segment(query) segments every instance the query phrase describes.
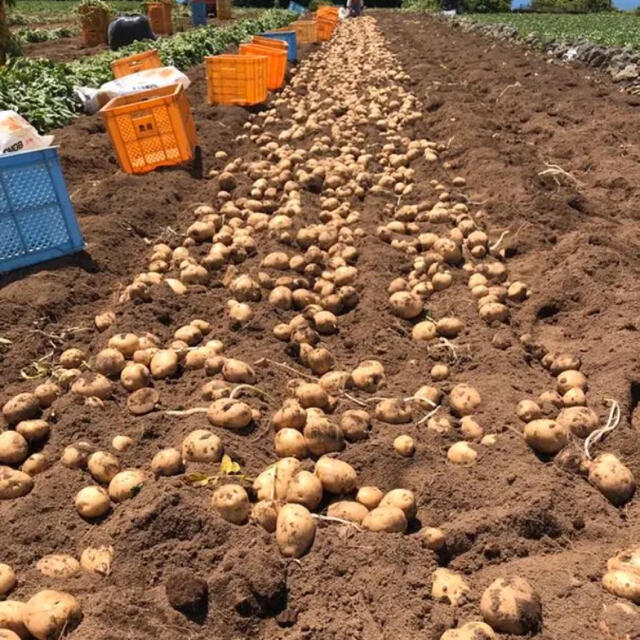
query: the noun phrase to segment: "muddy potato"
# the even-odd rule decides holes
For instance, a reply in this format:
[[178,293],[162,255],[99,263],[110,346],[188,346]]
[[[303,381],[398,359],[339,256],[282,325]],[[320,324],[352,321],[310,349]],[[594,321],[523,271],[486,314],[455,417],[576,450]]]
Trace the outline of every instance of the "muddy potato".
[[393,506],[401,509],[409,522],[416,516],[417,508],[414,495],[412,491],[405,489],[398,488],[390,491],[385,494],[379,505],[381,507]]
[[25,607],[25,603],[13,600],[0,601],[0,630],[7,630],[13,633],[22,640],[29,640],[29,633],[24,623],[23,618]]
[[96,328],[100,333],[104,331],[111,326],[116,322],[116,316],[114,312],[110,311],[107,311],[102,313],[95,316],[94,321]]
[[476,389],[466,384],[457,384],[451,391],[449,398],[450,405],[453,411],[457,416],[461,417],[473,414],[480,405],[482,401],[480,394]]
[[330,351],[323,347],[312,349],[308,356],[308,365],[314,374],[320,376],[325,374],[335,367],[335,360]]
[[282,458],[259,474],[252,485],[258,499],[259,500],[271,499],[280,500],[286,499],[288,487],[293,477],[300,470],[300,461],[295,458],[289,458]]
[[121,452],[127,451],[133,444],[133,440],[128,436],[116,435],[112,440],[112,446],[116,451]]
[[441,601],[445,601],[454,606],[458,606],[466,601],[470,592],[470,587],[465,579],[459,574],[445,568],[437,568],[432,575],[432,597],[436,600]]
[[386,382],[383,365],[379,362],[374,360],[368,360],[362,362],[352,371],[351,376],[354,386],[359,389],[370,393],[379,390]]
[[0,434],[0,465],[14,465],[22,463],[28,456],[28,442],[21,434],[16,431],[5,431]]
[[306,409],[314,407],[324,409],[328,407],[330,403],[330,397],[320,384],[316,383],[303,383],[297,387],[295,391],[296,397],[302,407]]
[[151,381],[151,375],[148,369],[145,365],[138,363],[132,363],[125,366],[121,373],[120,378],[122,384],[127,391],[133,392],[144,387],[148,387]]
[[90,443],[84,441],[80,441],[66,447],[63,452],[60,461],[65,467],[72,469],[86,469],[89,456],[95,452],[96,448]]
[[314,326],[317,332],[322,335],[330,335],[337,332],[338,321],[335,315],[329,311],[324,310],[316,313],[313,317]]
[[437,551],[443,548],[446,543],[446,538],[445,534],[441,529],[433,527],[425,527],[420,530],[420,538],[424,546],[433,551]]
[[574,370],[565,370],[557,376],[557,390],[560,395],[564,394],[572,388],[578,388],[586,392],[588,387],[586,377],[580,371]]
[[13,570],[10,566],[6,564],[0,563],[0,596],[5,596],[15,587],[17,580],[15,574]]
[[446,364],[438,363],[433,366],[430,373],[432,380],[436,381],[442,381],[447,379],[449,375],[449,368]]
[[60,356],[60,365],[65,368],[78,368],[82,365],[86,358],[85,354],[81,349],[75,348],[71,348],[64,351]]
[[301,432],[295,429],[284,428],[277,432],[274,439],[274,445],[276,453],[280,458],[289,457],[294,457],[299,459],[303,459],[307,457],[309,452],[305,438]]
[[194,346],[200,343],[203,339],[203,335],[199,328],[193,324],[189,324],[181,327],[174,332],[174,339],[185,342],[189,346]]
[[361,524],[364,518],[368,515],[369,511],[366,507],[358,502],[350,501],[341,501],[332,504],[328,507],[327,514],[329,516],[356,523]]
[[328,394],[333,395],[339,395],[351,384],[351,375],[349,372],[336,370],[337,371],[330,371],[326,373],[320,378],[319,383]]
[[526,424],[524,431],[524,437],[527,444],[538,453],[549,454],[555,454],[565,447],[569,440],[569,430],[565,425],[561,424],[554,420],[546,419],[537,419]]
[[36,567],[44,576],[58,578],[68,578],[78,574],[80,571],[80,563],[74,557],[67,554],[52,554],[43,557],[36,563]]
[[37,442],[49,437],[50,429],[49,423],[44,420],[35,419],[37,420],[27,420],[19,422],[14,429],[29,442]]
[[460,430],[464,438],[471,440],[478,440],[482,438],[484,434],[484,431],[481,425],[477,422],[473,416],[463,416],[460,421]]
[[431,320],[424,320],[413,326],[412,333],[412,338],[416,341],[430,341],[435,339],[437,335],[436,324]]
[[538,406],[551,405],[560,408],[563,406],[562,398],[556,391],[552,390],[548,390],[540,394],[537,399]]
[[446,338],[455,338],[464,328],[464,323],[456,317],[443,317],[437,321],[436,326],[437,334]]
[[346,439],[350,442],[356,442],[367,438],[370,427],[370,423],[371,419],[369,413],[363,410],[358,409],[354,410],[348,410],[343,413],[340,419],[340,426]]
[[595,411],[587,407],[579,406],[566,408],[561,410],[555,421],[571,432],[576,436],[580,438],[585,438],[599,427],[599,419]]
[[173,476],[181,474],[184,470],[184,465],[180,451],[174,448],[165,448],[156,453],[151,462],[151,469],[156,476]]
[[475,463],[478,455],[476,450],[471,447],[466,441],[455,442],[448,450],[447,455],[448,461],[453,464],[463,466],[469,466]]
[[227,398],[222,398],[211,403],[207,410],[207,419],[212,425],[236,431],[246,428],[252,422],[253,416],[251,407],[245,403],[238,400]]
[[212,497],[212,505],[216,511],[220,514],[223,519],[234,524],[244,524],[248,519],[251,508],[248,495],[246,491],[242,486],[234,484],[226,484],[217,488]]
[[436,407],[440,403],[442,394],[435,386],[423,385],[414,393],[413,400],[417,405],[428,411]]
[[552,375],[557,376],[563,372],[569,370],[576,371],[580,369],[581,365],[581,361],[579,357],[572,354],[563,353],[554,357],[549,367],[549,370]]
[[201,396],[203,400],[210,401],[218,400],[225,397],[228,397],[231,391],[231,386],[223,380],[211,380],[205,383],[204,383],[201,389]]
[[45,590],[37,593],[24,605],[23,616],[24,624],[28,631],[38,640],[57,640],[65,633],[71,632],[79,623],[82,618],[82,612],[80,604],[75,597],[68,593],[51,590]]
[[57,398],[62,394],[62,390],[58,384],[49,382],[38,385],[33,392],[42,408],[49,408]]
[[103,375],[111,377],[119,375],[126,365],[126,361],[124,355],[118,350],[114,348],[107,348],[100,351],[95,358],[94,366],[94,370]]
[[622,570],[614,570],[606,572],[602,579],[603,588],[610,593],[618,597],[624,598],[640,605],[640,574]]
[[315,473],[321,481],[324,490],[330,493],[337,494],[346,494],[351,492],[355,489],[357,481],[357,474],[354,468],[347,463],[339,460],[323,456],[316,462],[315,469]]
[[344,435],[340,427],[333,423],[325,416],[309,417],[303,431],[304,438],[308,451],[313,455],[318,457],[328,453],[342,451],[345,447]]
[[31,419],[37,417],[40,413],[40,403],[37,396],[31,393],[22,393],[13,397],[4,404],[2,410],[3,417],[10,426],[15,424],[21,421]]
[[564,407],[586,406],[586,396],[583,390],[577,387],[568,390],[562,397],[562,403]]
[[84,373],[72,384],[71,389],[74,394],[84,397],[96,397],[102,400],[107,400],[113,395],[113,387],[108,378],[99,373]]
[[298,558],[305,554],[313,544],[316,528],[315,521],[307,508],[299,504],[286,504],[281,508],[277,518],[276,531],[276,540],[282,556]]
[[404,533],[408,527],[406,517],[402,509],[394,506],[380,506],[371,510],[363,520],[362,525],[364,528],[374,532]]
[[110,453],[102,451],[97,451],[89,456],[87,463],[87,467],[94,480],[101,483],[106,484],[110,483],[111,481],[120,470],[120,465],[118,459]]
[[133,415],[144,415],[150,413],[157,407],[160,398],[159,394],[156,390],[149,387],[145,387],[134,391],[127,399],[127,408]]
[[109,485],[108,491],[109,495],[114,502],[122,502],[136,496],[141,490],[146,482],[147,478],[145,472],[139,469],[129,469],[120,472],[114,476]]
[[397,453],[404,457],[411,457],[415,452],[415,444],[413,438],[407,435],[400,435],[395,438],[393,442],[393,447]]
[[356,496],[356,501],[362,504],[369,510],[376,508],[380,503],[384,495],[380,489],[374,486],[364,486],[359,489]]
[[479,314],[481,318],[487,322],[504,322],[508,318],[509,312],[507,305],[497,302],[489,301],[480,307]]
[[174,350],[168,349],[164,349],[156,352],[152,357],[149,368],[154,379],[164,379],[172,376],[178,371],[179,363],[179,359],[178,355]]
[[496,636],[494,632],[490,626],[483,622],[471,621],[473,622],[468,622],[457,628],[448,630],[440,637],[440,640],[495,640]]
[[182,444],[182,457],[185,462],[196,462],[200,463],[209,462],[218,462],[222,458],[223,450],[223,445],[221,440],[218,436],[207,430],[201,429],[193,431],[186,436]]
[[290,398],[286,398],[282,406],[272,417],[272,422],[276,431],[286,428],[300,430],[304,427],[307,419],[306,411],[302,408],[297,400]]
[[301,504],[311,511],[312,511],[319,505],[322,500],[323,494],[323,488],[319,478],[311,472],[304,470],[299,470],[291,479],[288,485],[286,495],[286,502],[291,503]]
[[527,423],[542,417],[542,412],[539,405],[535,402],[528,399],[524,399],[518,403],[516,410],[516,414],[523,422]]
[[250,516],[250,520],[251,522],[259,525],[268,532],[271,533],[275,532],[276,528],[277,518],[281,506],[276,500],[262,500],[253,505]]
[[389,303],[395,315],[403,319],[408,320],[414,319],[422,313],[424,307],[422,300],[418,295],[404,291],[393,293],[389,299]]
[[375,417],[379,420],[391,424],[403,424],[412,421],[412,412],[410,403],[400,398],[390,398],[382,400],[376,404],[375,411]]
[[540,599],[538,595],[527,581],[517,576],[510,576],[505,578],[498,578],[486,589],[481,598],[480,605],[480,611],[486,623],[490,625],[494,630],[502,633],[522,635],[531,633],[535,634],[542,626],[542,609]]
[[630,469],[625,465],[613,454],[603,453],[598,456],[591,462],[587,466],[589,472],[588,479],[611,503],[618,506],[627,502],[633,495],[635,491],[636,485],[634,477]]
[[80,490],[76,496],[75,501],[76,509],[81,516],[88,519],[98,518],[106,514],[111,509],[111,502],[108,493],[102,487],[96,486],[89,486]]
[[99,547],[89,547],[84,549],[80,557],[80,565],[82,569],[88,572],[106,576],[110,575],[114,551],[113,546],[101,546]]

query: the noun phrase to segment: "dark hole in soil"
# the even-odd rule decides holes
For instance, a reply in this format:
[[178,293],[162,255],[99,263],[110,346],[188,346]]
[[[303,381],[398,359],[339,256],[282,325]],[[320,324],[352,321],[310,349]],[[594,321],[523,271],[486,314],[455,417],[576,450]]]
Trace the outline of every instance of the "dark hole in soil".
[[548,300],[541,305],[537,310],[536,315],[538,319],[543,319],[551,317],[557,314],[560,310],[561,305],[558,301],[554,300]]
[[636,408],[640,402],[640,382],[632,380],[630,384],[630,402],[629,421],[631,422]]

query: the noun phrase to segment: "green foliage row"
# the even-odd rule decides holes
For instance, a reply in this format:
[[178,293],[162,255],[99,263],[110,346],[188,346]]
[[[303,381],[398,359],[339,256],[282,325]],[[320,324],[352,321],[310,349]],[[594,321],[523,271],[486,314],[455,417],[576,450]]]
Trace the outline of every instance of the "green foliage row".
[[[511,0],[459,0],[458,5],[458,10],[465,13],[485,13],[505,12],[510,10]],[[447,8],[447,0],[402,0],[402,8],[408,10],[428,12],[437,12]]]
[[544,13],[594,13],[612,11],[612,5],[610,0],[532,0],[530,7],[532,11]]
[[110,63],[115,59],[154,48],[158,50],[163,63],[184,70],[203,61],[206,56],[220,53],[230,46],[239,44],[254,34],[289,24],[296,17],[288,11],[272,10],[263,13],[259,18],[240,21],[226,28],[208,26],[195,29],[155,41],[140,41],[116,52],[109,52],[77,60],[71,63],[57,63],[42,59],[16,58],[0,70],[0,109],[10,109],[19,113],[42,133],[69,124],[81,110],[81,105],[74,93],[74,86],[99,87],[113,78]]
[[62,28],[50,29],[44,29],[38,28],[34,29],[28,28],[18,29],[14,31],[12,35],[21,43],[36,43],[57,40],[61,38],[68,38],[78,34],[79,32],[78,28],[60,27]]

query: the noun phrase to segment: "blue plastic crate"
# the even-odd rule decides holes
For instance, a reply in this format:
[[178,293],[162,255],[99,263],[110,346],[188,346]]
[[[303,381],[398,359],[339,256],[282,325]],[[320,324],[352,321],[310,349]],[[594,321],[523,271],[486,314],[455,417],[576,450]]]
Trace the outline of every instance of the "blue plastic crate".
[[190,4],[191,19],[194,26],[201,26],[207,24],[207,7],[206,2],[196,2],[192,1],[188,4]]
[[79,251],[85,246],[67,190],[60,165],[56,147],[0,156],[0,272],[7,272]]
[[265,32],[259,35],[270,38],[282,40],[288,44],[288,53],[287,57],[288,61],[296,61],[298,57],[297,54],[297,40],[295,31],[284,31],[280,32]]
[[297,3],[292,0],[289,2],[288,9],[290,11],[295,12],[300,14],[304,14],[307,10],[304,6]]

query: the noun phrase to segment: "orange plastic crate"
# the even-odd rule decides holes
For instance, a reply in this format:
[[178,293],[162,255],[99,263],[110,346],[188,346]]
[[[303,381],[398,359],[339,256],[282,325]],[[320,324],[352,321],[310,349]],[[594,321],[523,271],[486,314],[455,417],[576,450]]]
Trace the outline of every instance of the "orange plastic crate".
[[318,39],[322,41],[326,41],[329,40],[333,32],[334,26],[333,22],[320,17],[316,19]]
[[288,44],[283,40],[258,36],[252,36],[252,44],[263,46],[271,47],[279,50],[288,53]]
[[321,6],[317,9],[316,16],[332,20],[336,25],[339,20],[339,11],[337,7]]
[[205,59],[207,83],[207,99],[209,104],[236,105],[241,105],[245,106],[258,104],[266,101],[268,93],[267,86],[267,71],[268,59],[266,55],[239,55],[227,54],[223,55],[209,56]]
[[313,21],[296,21],[290,24],[289,30],[295,30],[298,43],[301,44],[307,44],[316,43],[318,40],[317,24]]
[[240,55],[262,55],[267,56],[268,60],[267,65],[267,90],[275,90],[281,88],[284,83],[286,70],[287,54],[286,50],[278,49],[268,46],[263,46],[256,44],[240,44],[239,49]]
[[114,78],[118,78],[151,68],[158,68],[163,66],[156,50],[149,50],[112,61],[111,66]]
[[152,30],[155,34],[170,35],[172,31],[171,6],[165,3],[159,2],[151,2],[147,4],[147,10],[148,16]]
[[112,99],[100,110],[121,168],[127,173],[139,174],[148,172],[160,166],[174,165],[189,161],[193,157],[197,136],[189,102],[185,91],[180,84],[156,88]]

